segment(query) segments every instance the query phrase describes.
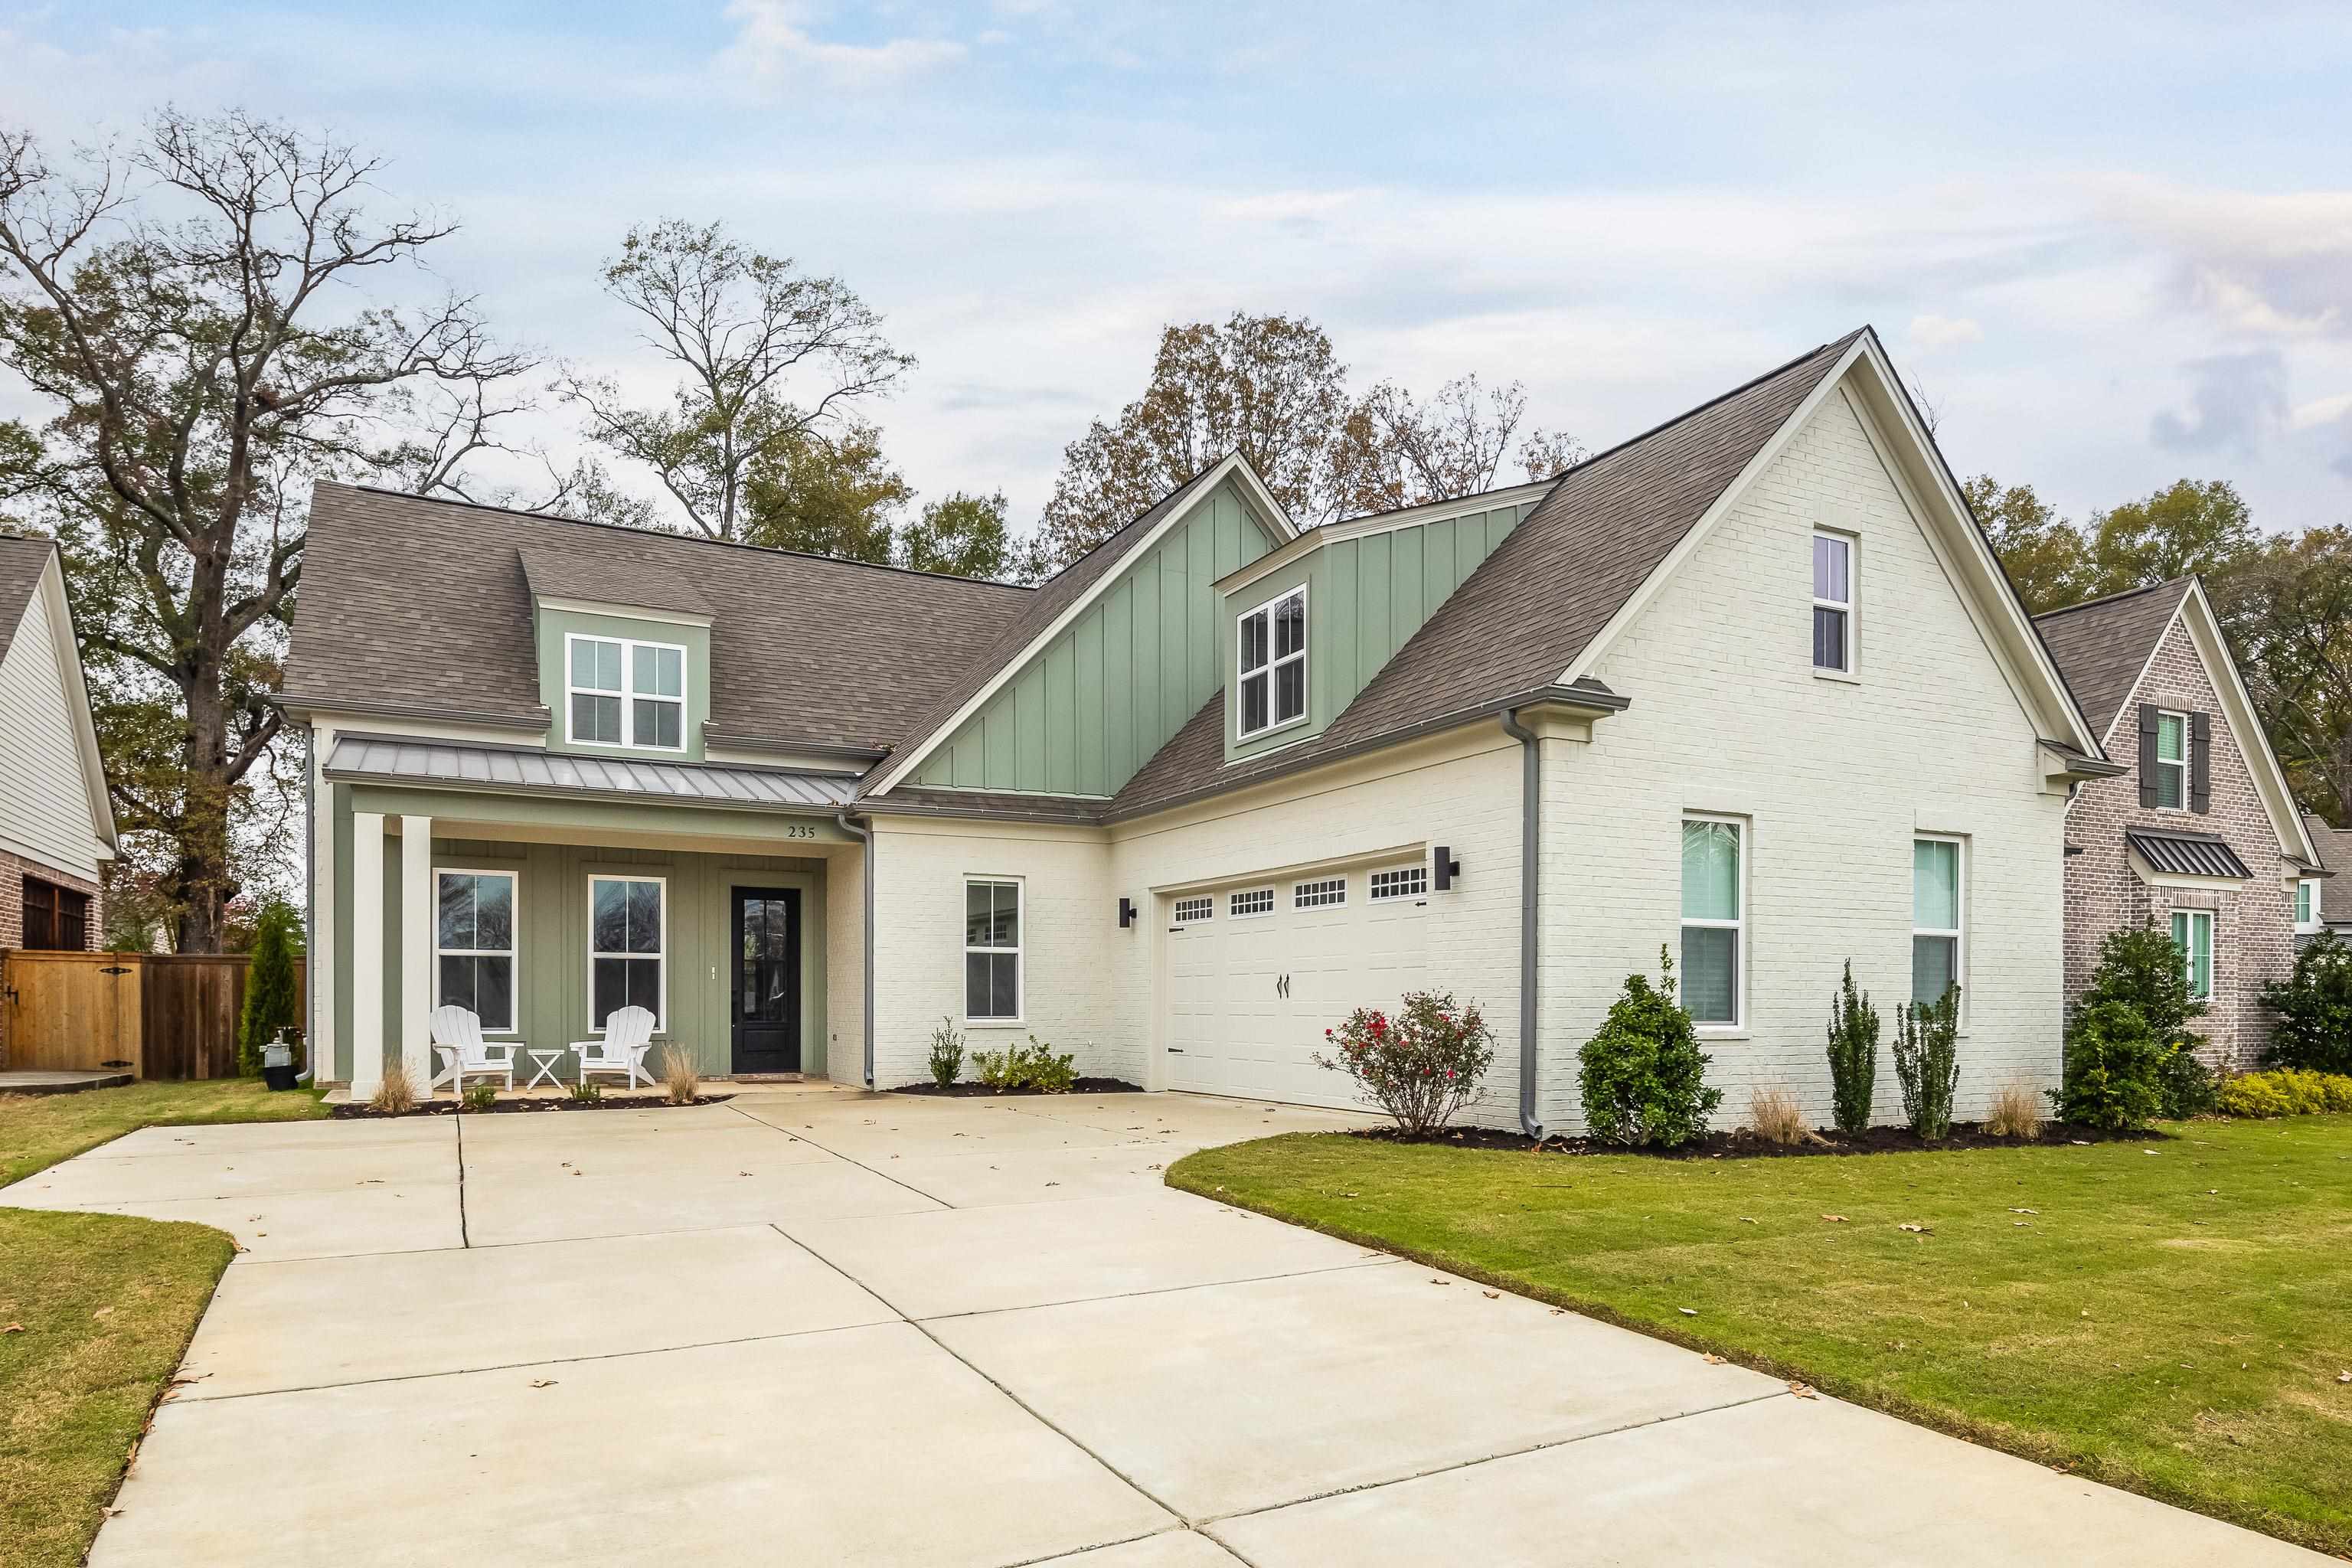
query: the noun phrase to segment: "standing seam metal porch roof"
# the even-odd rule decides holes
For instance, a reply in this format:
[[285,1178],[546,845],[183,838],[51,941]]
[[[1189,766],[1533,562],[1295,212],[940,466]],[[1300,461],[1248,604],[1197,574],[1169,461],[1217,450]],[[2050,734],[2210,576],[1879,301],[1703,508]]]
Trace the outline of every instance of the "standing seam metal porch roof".
[[2137,828],[2126,829],[2126,844],[2159,873],[2227,879],[2250,879],[2253,874],[2227,842],[2211,835]]
[[817,774],[771,769],[598,757],[521,748],[499,748],[387,737],[345,735],[339,738],[324,771],[332,778],[498,792],[621,798],[764,810],[831,810],[848,805],[856,781],[849,774]]

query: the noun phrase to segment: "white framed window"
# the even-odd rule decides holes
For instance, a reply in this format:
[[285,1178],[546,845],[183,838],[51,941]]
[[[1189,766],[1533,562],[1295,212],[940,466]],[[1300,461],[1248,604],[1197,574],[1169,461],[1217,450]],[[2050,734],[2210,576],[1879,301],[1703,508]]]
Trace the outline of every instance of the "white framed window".
[[1267,888],[1234,891],[1229,895],[1228,912],[1233,918],[1248,918],[1272,914],[1275,907],[1275,889]]
[[1964,984],[1964,945],[1965,870],[1963,844],[1957,838],[1922,836],[1914,839],[1914,891],[1911,1000],[1915,1005],[1939,1001],[1951,985]]
[[516,1032],[517,962],[516,910],[517,876],[515,872],[448,868],[436,871],[435,1006],[456,1005],[475,1013],[485,1035],[510,1034]]
[[566,634],[566,735],[572,743],[684,752],[687,648],[682,646],[574,634]]
[[1213,916],[1213,898],[1207,896],[1193,896],[1175,900],[1173,909],[1173,917],[1177,924],[1195,923],[1209,921]]
[[2189,718],[2184,713],[2160,710],[2158,715],[2156,776],[2156,803],[2159,808],[2182,809],[2189,805],[2189,752],[2191,741]]
[[1745,943],[1744,825],[1737,819],[1686,816],[1682,824],[1680,951],[1680,1001],[1701,1028],[1738,1029],[1744,1020]]
[[2210,1000],[2212,994],[2212,954],[2213,914],[2205,910],[2175,910],[2170,917],[2172,940],[2182,955],[2189,995],[2195,1000]]
[[1345,904],[1347,900],[1348,883],[1346,877],[1338,877],[1294,884],[1294,909],[1306,909],[1328,907]]
[[1411,866],[1372,872],[1370,879],[1370,900],[1375,902],[1424,896],[1428,886],[1428,868],[1425,862]]
[[1848,535],[1816,531],[1811,536],[1812,613],[1812,666],[1818,671],[1850,674],[1853,668],[1853,590],[1854,541]]
[[602,1032],[611,1013],[627,1005],[642,1006],[655,1015],[656,1030],[666,1029],[667,886],[665,878],[592,874],[589,879],[590,927],[589,952],[591,1029]]
[[2310,934],[2321,929],[2323,922],[2320,881],[2316,879],[2301,879],[2296,885],[2294,906],[2295,929],[2300,933]]
[[1243,615],[1237,623],[1238,654],[1238,735],[1244,739],[1303,721],[1307,716],[1307,588],[1302,585]]
[[969,1022],[1012,1022],[1021,1020],[1024,996],[1024,884],[1016,879],[968,878],[965,882],[965,1016]]

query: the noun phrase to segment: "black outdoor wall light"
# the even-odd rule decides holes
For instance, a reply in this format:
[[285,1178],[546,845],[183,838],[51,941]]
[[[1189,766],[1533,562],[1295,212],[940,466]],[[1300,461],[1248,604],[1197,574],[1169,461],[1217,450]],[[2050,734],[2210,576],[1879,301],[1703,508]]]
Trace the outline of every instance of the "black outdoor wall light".
[[1454,880],[1461,875],[1461,864],[1452,857],[1449,846],[1437,846],[1433,853],[1433,882],[1436,891],[1446,891]]
[[1133,923],[1138,912],[1131,900],[1126,897],[1120,897],[1118,903],[1118,923],[1121,930],[1127,929]]

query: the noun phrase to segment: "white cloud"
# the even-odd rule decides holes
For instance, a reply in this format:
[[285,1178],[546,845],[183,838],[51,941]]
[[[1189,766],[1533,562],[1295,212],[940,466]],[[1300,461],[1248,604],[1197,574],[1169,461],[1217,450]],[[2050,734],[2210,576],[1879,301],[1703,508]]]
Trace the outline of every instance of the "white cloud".
[[1984,331],[1977,321],[1965,317],[1949,317],[1934,313],[1924,313],[1913,317],[1907,333],[1911,343],[1922,353],[1983,341]]
[[2294,406],[2289,415],[2288,425],[2291,429],[2300,431],[2333,424],[2352,414],[2352,394],[2343,394],[2313,400]]
[[2228,331],[2273,338],[2340,336],[2352,331],[2352,191],[2332,190],[2269,193],[2184,186],[2142,175],[2099,179],[2093,186],[2095,203],[2109,220],[2163,248],[2173,263],[2169,289],[2174,304],[2210,316]]
[[949,38],[903,37],[871,44],[854,44],[820,39],[810,31],[811,8],[798,0],[733,0],[726,14],[740,26],[724,58],[729,64],[761,82],[813,74],[843,83],[863,85],[915,75],[952,63],[965,55],[965,45]]

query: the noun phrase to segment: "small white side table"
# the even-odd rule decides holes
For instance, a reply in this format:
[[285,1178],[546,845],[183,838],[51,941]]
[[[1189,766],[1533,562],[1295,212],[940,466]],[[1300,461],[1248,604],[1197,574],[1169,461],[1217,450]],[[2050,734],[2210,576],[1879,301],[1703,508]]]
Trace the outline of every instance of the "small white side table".
[[564,1087],[555,1073],[555,1067],[568,1053],[568,1049],[527,1048],[525,1054],[534,1062],[536,1070],[525,1088],[535,1088],[543,1082],[559,1089]]

